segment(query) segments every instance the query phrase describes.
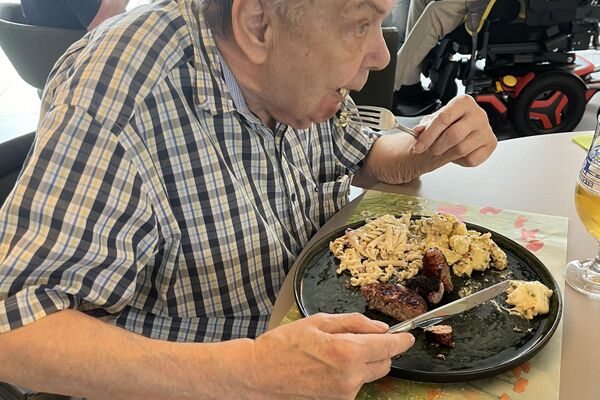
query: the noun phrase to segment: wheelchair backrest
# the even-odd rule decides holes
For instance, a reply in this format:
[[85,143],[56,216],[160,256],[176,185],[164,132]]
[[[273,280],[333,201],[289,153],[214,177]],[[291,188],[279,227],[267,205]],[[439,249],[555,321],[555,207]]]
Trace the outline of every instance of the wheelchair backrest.
[[534,26],[540,26],[558,24],[573,22],[576,18],[577,14],[578,2],[574,0],[528,0],[526,6],[526,24]]

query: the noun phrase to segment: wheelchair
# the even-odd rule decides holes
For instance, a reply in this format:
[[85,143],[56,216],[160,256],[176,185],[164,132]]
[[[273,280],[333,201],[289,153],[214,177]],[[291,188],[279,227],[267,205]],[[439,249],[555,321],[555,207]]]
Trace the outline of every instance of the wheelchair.
[[522,136],[572,131],[582,118],[587,103],[600,89],[600,81],[594,80],[592,74],[600,69],[583,57],[576,55],[574,51],[600,47],[599,38],[600,6],[597,0],[472,0],[465,23],[439,42],[437,47],[432,50],[425,61],[423,73],[431,79],[429,90],[442,106],[457,94],[456,78],[465,83],[465,92],[470,95],[492,116],[498,116],[505,122],[510,121],[517,132]]

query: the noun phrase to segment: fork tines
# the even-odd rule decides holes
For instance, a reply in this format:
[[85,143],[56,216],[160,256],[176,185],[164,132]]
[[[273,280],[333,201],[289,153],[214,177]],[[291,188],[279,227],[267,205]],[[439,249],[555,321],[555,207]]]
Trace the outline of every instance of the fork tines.
[[365,116],[361,113],[362,114],[349,114],[348,117],[349,120],[356,123],[364,126],[367,127],[375,129],[381,129],[380,125],[379,124],[379,119]]

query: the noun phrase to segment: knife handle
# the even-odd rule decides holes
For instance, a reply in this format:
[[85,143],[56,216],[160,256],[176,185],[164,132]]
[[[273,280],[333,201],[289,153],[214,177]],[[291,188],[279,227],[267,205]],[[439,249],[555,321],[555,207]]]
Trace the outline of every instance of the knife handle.
[[395,333],[408,332],[415,328],[414,323],[410,321],[406,321],[408,322],[403,322],[395,325],[391,327],[387,330],[387,333]]

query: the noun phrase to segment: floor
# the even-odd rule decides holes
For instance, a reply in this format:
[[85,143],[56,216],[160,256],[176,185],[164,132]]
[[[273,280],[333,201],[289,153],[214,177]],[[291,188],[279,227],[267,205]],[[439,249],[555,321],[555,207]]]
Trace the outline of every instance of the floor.
[[[40,100],[36,90],[21,79],[0,48],[0,142],[35,130],[39,116]],[[600,104],[600,93],[591,99],[587,106],[585,115],[575,130],[593,130],[596,123],[596,114]],[[506,126],[496,126],[496,134],[500,140],[512,138],[514,134],[511,128]],[[590,60],[600,65],[600,50],[591,50],[582,53]],[[149,1],[150,0],[131,0],[128,9]],[[405,124],[415,126],[419,119],[402,119]],[[2,2],[15,2],[18,0],[5,0]]]

